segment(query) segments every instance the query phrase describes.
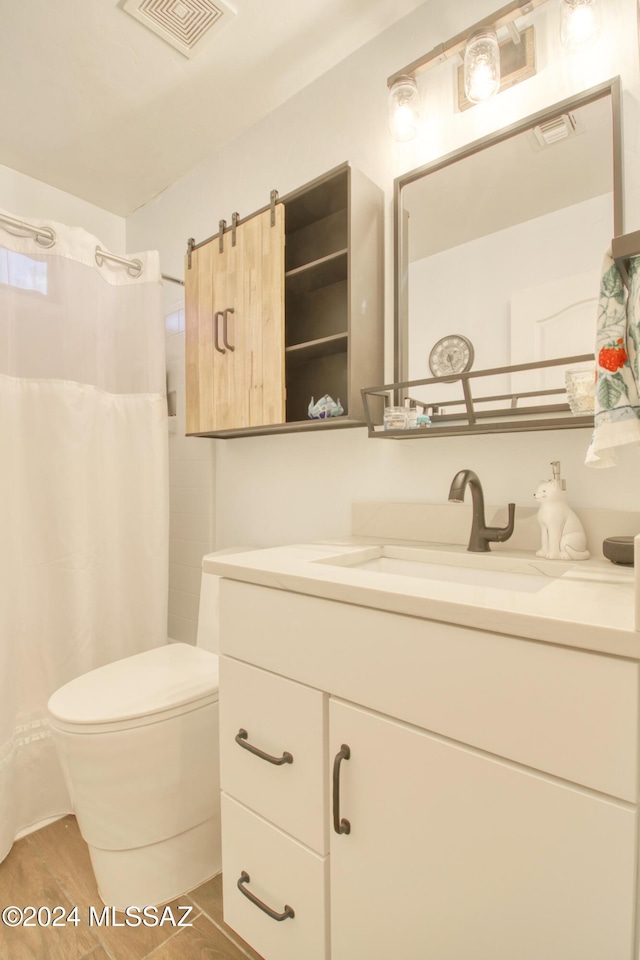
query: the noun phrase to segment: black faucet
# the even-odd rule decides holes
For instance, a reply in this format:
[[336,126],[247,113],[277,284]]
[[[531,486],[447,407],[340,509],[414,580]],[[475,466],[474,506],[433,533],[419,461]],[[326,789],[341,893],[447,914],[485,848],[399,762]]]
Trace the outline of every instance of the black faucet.
[[473,513],[471,533],[467,550],[475,552],[486,552],[490,550],[490,542],[503,542],[509,539],[514,530],[515,510],[515,503],[508,503],[508,524],[505,528],[485,527],[485,514],[483,490],[477,474],[473,470],[466,469],[458,472],[452,480],[448,499],[452,502],[463,502],[467,485],[471,488]]

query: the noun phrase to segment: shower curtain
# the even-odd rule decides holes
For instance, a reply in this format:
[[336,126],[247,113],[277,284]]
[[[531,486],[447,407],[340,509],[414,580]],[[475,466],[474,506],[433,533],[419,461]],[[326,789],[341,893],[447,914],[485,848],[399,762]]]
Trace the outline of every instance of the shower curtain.
[[50,734],[46,711],[47,698],[64,683],[103,664],[165,643],[168,563],[168,485],[164,337],[161,279],[157,253],[135,254],[143,269],[138,278],[127,267],[95,256],[100,241],[83,230],[54,223],[38,224],[54,231],[56,243],[45,249],[35,238],[5,231],[0,220],[0,861],[5,857],[19,831],[72,810]]

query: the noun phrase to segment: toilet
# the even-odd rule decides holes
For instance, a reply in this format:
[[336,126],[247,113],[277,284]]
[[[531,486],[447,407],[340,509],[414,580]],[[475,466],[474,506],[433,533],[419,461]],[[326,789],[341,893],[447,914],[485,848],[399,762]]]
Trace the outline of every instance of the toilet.
[[54,693],[48,703],[50,725],[81,834],[88,846],[100,896],[106,905],[122,910],[129,906],[157,905],[172,900],[197,886],[221,871],[219,757],[217,577],[203,572],[196,646],[175,642],[109,664],[72,680]]

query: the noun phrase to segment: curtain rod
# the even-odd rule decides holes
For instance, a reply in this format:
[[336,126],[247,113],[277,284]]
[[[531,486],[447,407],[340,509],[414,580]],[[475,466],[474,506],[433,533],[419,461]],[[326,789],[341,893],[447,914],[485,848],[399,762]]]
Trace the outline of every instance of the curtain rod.
[[[139,277],[143,271],[143,266],[141,261],[135,258],[129,259],[108,253],[97,246],[95,253],[96,261],[100,267],[105,259],[127,267],[127,272],[134,278]],[[179,285],[184,286],[184,281],[165,274],[161,274],[162,279]]]
[[55,244],[57,239],[56,233],[52,229],[33,225],[21,220],[13,218],[4,214],[0,214],[0,223],[7,228],[9,233],[13,230],[26,231],[33,235],[34,240],[44,247],[49,247]]
[[[51,247],[57,242],[57,235],[51,228],[37,226],[4,214],[0,214],[0,223],[10,232],[16,230],[30,233],[35,241],[43,247]],[[106,260],[126,266],[131,276],[136,277],[140,276],[143,270],[142,262],[137,259],[127,259],[108,253],[97,246],[95,250],[96,263],[100,266]],[[184,286],[185,281],[163,274],[161,279]]]
[[[126,266],[129,274],[135,278],[140,276],[143,271],[143,266],[141,261],[137,259],[129,259],[108,253],[97,246],[95,253],[96,261],[100,267],[105,259],[112,262]],[[161,274],[162,279],[179,285],[184,286],[184,281],[165,274]]]
[[125,266],[129,275],[133,278],[139,277],[143,271],[143,265],[141,260],[135,258],[131,259],[124,258],[107,252],[102,250],[100,246],[96,246],[95,251],[95,259],[98,266],[102,266],[105,260],[114,263]]

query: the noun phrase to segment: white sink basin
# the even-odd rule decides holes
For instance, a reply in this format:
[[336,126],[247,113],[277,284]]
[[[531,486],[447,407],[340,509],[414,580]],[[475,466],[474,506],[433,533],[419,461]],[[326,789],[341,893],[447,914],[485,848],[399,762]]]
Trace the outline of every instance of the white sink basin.
[[359,570],[427,580],[529,593],[538,592],[572,569],[571,563],[553,562],[533,559],[504,558],[491,554],[447,553],[429,549],[385,545],[367,548],[327,561],[332,564]]

